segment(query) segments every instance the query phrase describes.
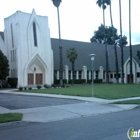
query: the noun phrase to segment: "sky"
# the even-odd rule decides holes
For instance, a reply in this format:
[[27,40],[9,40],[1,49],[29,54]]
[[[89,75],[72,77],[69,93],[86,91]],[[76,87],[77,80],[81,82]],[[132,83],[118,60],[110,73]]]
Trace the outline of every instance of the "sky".
[[[102,9],[100,9],[96,3],[97,0],[62,0],[62,1],[59,8],[60,13],[60,17],[61,37],[63,39],[81,41],[86,42],[90,42],[90,38],[93,36],[95,30],[97,30],[99,26],[103,23]],[[50,29],[50,34],[51,38],[58,38],[58,29],[57,14],[57,10],[55,6],[54,8],[52,1],[50,0],[11,0],[4,0],[1,5],[0,12],[0,31],[4,31],[4,18],[5,18],[13,14],[17,11],[20,11],[28,13],[32,13],[32,10],[35,9],[37,15],[48,16],[49,27]],[[132,41],[132,45],[136,44],[140,44],[140,9],[139,11],[140,0],[131,0],[131,23]],[[122,0],[122,25],[123,35],[127,36],[129,42],[129,15],[128,11],[129,5],[129,0]],[[120,31],[119,14],[119,0],[112,0],[112,5],[113,21],[114,27],[118,29],[118,35]],[[110,26],[110,20],[109,7],[105,10],[106,26]]]

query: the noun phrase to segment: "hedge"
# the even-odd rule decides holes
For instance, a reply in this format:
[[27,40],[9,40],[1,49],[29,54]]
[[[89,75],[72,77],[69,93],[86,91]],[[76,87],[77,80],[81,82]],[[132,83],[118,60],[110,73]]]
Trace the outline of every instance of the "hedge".
[[[60,81],[61,80],[54,80],[54,84],[58,85]],[[63,84],[67,84],[67,79],[63,79]]]
[[[81,84],[86,83],[86,80],[84,79],[75,79],[74,82],[74,84]],[[72,80],[69,80],[68,83],[71,84],[72,84]]]
[[[86,79],[75,79],[74,82],[74,84],[81,84],[86,83]],[[63,84],[68,84],[66,83],[71,84],[72,84],[72,79],[68,80],[68,81],[67,83],[67,79],[63,79]],[[102,83],[102,79],[94,79],[94,83]],[[58,85],[59,84],[59,80],[54,80],[54,84]],[[92,83],[92,80],[87,80],[87,83]]]
[[[94,79],[94,83],[102,83],[102,79]],[[87,80],[87,83],[92,83],[92,80]]]
[[9,84],[12,88],[16,88],[17,87],[18,79],[19,78],[8,78],[8,82]]

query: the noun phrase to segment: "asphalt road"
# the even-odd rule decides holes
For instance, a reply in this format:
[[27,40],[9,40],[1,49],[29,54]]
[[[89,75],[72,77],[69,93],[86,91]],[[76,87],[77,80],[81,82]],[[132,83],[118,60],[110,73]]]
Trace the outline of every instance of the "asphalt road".
[[0,93],[0,106],[13,110],[18,109],[22,109],[31,108],[40,107],[53,106],[57,105],[72,104],[85,102],[83,101],[71,99],[65,99],[57,98],[45,97],[33,96],[17,95]]
[[127,132],[130,127],[132,127],[136,130],[140,129],[140,110],[139,108],[131,110],[122,112],[108,114],[92,116],[90,117],[86,117],[68,120],[59,121],[46,123],[26,123],[10,126],[0,127],[0,140],[128,140],[127,136]]

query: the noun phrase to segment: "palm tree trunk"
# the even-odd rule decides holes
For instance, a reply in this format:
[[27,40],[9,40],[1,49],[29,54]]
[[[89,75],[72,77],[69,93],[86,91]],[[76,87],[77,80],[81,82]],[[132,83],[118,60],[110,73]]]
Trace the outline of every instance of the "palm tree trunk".
[[60,86],[64,85],[63,84],[63,52],[62,54],[63,50],[62,52],[61,38],[60,25],[60,20],[59,11],[59,7],[57,7],[58,20],[58,24],[59,36],[59,50],[60,62],[59,75],[60,84],[59,82]]
[[74,61],[72,61],[72,75],[73,79],[72,80],[72,84],[74,85],[75,76],[74,75]]
[[114,28],[113,23],[112,14],[111,1],[111,0],[110,1],[110,17],[112,29],[113,38],[114,46],[115,59],[116,73],[116,83],[119,83],[118,68],[118,57],[117,50],[115,42],[114,31],[113,26]]
[[104,8],[103,11],[103,17],[104,31],[104,40],[105,46],[105,50],[106,64],[106,83],[109,83],[109,79],[108,68],[108,50],[106,42],[106,36],[105,23],[105,17]]
[[110,14],[111,26],[113,26],[113,22],[112,15],[112,11],[111,0],[110,1],[110,7],[109,5],[110,9]]
[[130,48],[130,83],[133,83],[133,78],[132,65],[132,51],[131,38],[131,0],[129,0],[129,34]]
[[124,83],[124,66],[123,68],[124,62],[123,51],[122,38],[122,24],[121,11],[121,0],[119,0],[119,4],[120,18],[120,34],[121,40],[120,44],[121,52],[121,83]]

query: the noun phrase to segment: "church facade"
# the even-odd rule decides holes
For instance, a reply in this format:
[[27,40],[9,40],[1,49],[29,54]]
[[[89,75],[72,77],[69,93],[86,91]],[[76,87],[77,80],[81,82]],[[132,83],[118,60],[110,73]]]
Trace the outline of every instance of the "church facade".
[[53,83],[53,52],[51,47],[50,36],[50,32],[48,26],[48,18],[46,17],[41,16],[37,16],[34,10],[33,9],[32,14],[24,13],[20,11],[18,11],[14,14],[9,17],[4,19],[5,25],[4,35],[4,39],[2,42],[2,37],[0,42],[3,46],[0,48],[6,48],[2,50],[6,55],[9,61],[10,67],[10,71],[9,73],[10,77],[17,77],[18,79],[18,86],[36,85],[40,85],[45,83],[49,85]]
[[[9,73],[9,77],[18,77],[18,87],[21,86],[43,85],[44,84],[50,85],[54,83],[54,76],[59,79],[59,39],[50,38],[50,32],[48,24],[48,18],[45,16],[38,16],[34,9],[31,14],[26,13],[19,11],[5,19],[4,18],[5,28],[4,32],[0,32],[0,49],[7,57],[9,61],[10,69]],[[72,71],[71,64],[68,59],[66,53],[69,48],[74,47],[78,53],[78,57],[75,62],[75,79],[85,79],[86,81],[91,80],[93,76],[95,80],[96,79],[101,79],[104,83],[106,80],[106,72],[105,49],[104,45],[100,44],[83,42],[68,40],[63,40],[63,38],[61,42],[63,49],[63,64],[64,68],[63,73],[63,79],[69,80],[72,79]],[[137,56],[137,51],[140,50],[140,45],[133,45],[133,83],[140,83],[140,64],[139,66],[140,61]],[[115,83],[116,81],[115,59],[114,50],[113,46],[108,45],[109,63],[109,81]],[[129,47],[124,47],[124,82],[129,84],[130,76],[130,68]],[[121,82],[121,62],[120,58],[121,58],[120,48],[117,48],[119,67],[119,82]],[[94,74],[92,77],[92,63],[90,59],[89,54],[96,54],[94,62]]]

